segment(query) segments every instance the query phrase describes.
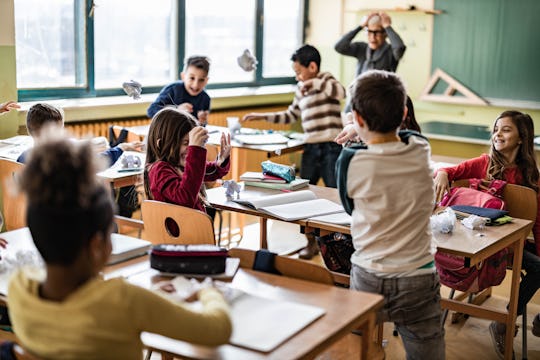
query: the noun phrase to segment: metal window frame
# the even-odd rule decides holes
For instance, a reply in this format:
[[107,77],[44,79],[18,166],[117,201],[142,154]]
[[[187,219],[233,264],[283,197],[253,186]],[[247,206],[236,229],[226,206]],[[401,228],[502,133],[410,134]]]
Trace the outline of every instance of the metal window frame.
[[[74,29],[77,33],[75,46],[76,70],[76,79],[87,85],[80,87],[64,87],[40,89],[18,89],[18,101],[25,101],[70,98],[87,98],[107,96],[123,95],[124,91],[120,87],[113,89],[95,89],[94,57],[94,22],[91,16],[93,4],[93,0],[74,0],[74,14],[75,20]],[[266,78],[262,76],[264,64],[263,59],[263,38],[264,0],[256,0],[256,4],[255,41],[255,54],[259,62],[255,75],[254,81],[244,82],[209,84],[207,89],[218,89],[240,87],[254,87],[270,85],[295,84],[295,77],[278,77]],[[185,50],[181,44],[185,44],[185,10],[186,4],[185,0],[177,0],[176,7],[177,35],[176,74],[179,74],[182,68]],[[308,12],[309,0],[303,0],[302,37],[302,42],[305,41],[308,22]],[[158,93],[165,84],[153,87],[145,87],[142,93]]]

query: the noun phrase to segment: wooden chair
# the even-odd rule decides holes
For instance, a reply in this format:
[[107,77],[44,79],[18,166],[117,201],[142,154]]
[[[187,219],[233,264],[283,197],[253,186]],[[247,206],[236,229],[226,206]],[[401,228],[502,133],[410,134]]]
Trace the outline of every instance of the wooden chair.
[[0,159],[0,188],[2,196],[2,211],[4,219],[4,223],[7,230],[13,230],[27,226],[26,225],[26,200],[24,194],[17,191],[16,188],[14,178],[16,173],[22,170],[25,165],[14,161],[6,159]]
[[152,200],[144,200],[141,207],[146,238],[154,244],[161,243],[190,244],[215,244],[215,237],[211,218],[206,214],[201,211],[181,206]]
[[[334,280],[330,271],[323,267],[303,260],[276,255],[274,259],[274,265],[275,269],[285,276],[315,282],[332,285],[334,285]],[[254,263],[255,261],[256,251],[248,249],[238,248],[229,249],[229,255],[240,259],[240,266],[246,268],[253,268]]]
[[[529,220],[535,222],[537,215],[537,194],[533,189],[518,185],[512,184],[506,184],[503,190],[502,196],[508,210],[511,217]],[[490,287],[473,296],[473,294],[465,293],[455,298],[461,300],[468,297],[470,302],[477,304],[483,303],[492,293],[492,288]],[[527,352],[527,333],[526,328],[527,321],[526,306],[522,315],[522,352],[525,359]],[[454,181],[452,184],[453,187],[468,187],[469,183],[468,179]],[[452,299],[456,290],[452,289],[449,297]],[[447,310],[445,310],[445,314],[443,318],[443,325],[446,318]],[[454,317],[452,322],[457,321]]]
[[121,126],[115,125],[109,126],[109,144],[115,144],[110,146],[115,146],[119,143],[124,142],[130,142],[141,141],[141,137],[137,134]]

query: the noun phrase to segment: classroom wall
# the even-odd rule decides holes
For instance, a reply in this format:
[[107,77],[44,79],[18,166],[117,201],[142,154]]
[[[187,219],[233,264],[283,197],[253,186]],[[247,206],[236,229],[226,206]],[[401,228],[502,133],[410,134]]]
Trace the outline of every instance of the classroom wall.
[[[15,53],[14,15],[14,5],[13,0],[0,0],[0,103],[10,100],[16,100],[17,98]],[[17,112],[11,112],[1,117],[0,126],[0,137],[12,136],[16,133],[18,126]]]
[[[431,76],[431,62],[433,27],[434,17],[443,15],[429,15],[420,11],[406,12],[395,11],[396,8],[406,8],[413,3],[418,9],[433,9],[434,0],[418,0],[414,2],[398,0],[380,0],[376,2],[367,0],[345,0],[328,2],[324,0],[311,0],[309,16],[311,27],[319,30],[309,32],[307,41],[318,47],[321,51],[324,63],[338,65],[329,69],[345,85],[349,84],[354,77],[355,67],[356,62],[354,58],[340,55],[333,50],[333,46],[341,34],[351,30],[356,26],[363,15],[376,10],[384,10],[391,16],[394,29],[399,33],[407,46],[407,50],[398,67],[397,72],[403,79],[415,104],[415,111],[419,123],[435,120],[472,124],[478,124],[490,126],[498,114],[507,109],[502,107],[450,104],[420,101],[419,97]],[[540,109],[526,109],[515,106],[515,109],[529,113],[533,117],[537,134],[540,134]],[[446,144],[444,148],[434,148],[434,153],[451,153],[459,150],[460,145]],[[464,155],[475,156],[483,151],[483,147],[473,147]],[[357,39],[366,40],[366,34],[358,34]]]

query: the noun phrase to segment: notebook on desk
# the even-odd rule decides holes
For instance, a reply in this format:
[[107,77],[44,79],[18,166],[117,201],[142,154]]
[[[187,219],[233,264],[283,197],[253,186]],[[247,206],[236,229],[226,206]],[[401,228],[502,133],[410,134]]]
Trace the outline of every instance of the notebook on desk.
[[119,234],[114,233],[111,234],[112,250],[111,254],[108,261],[107,265],[111,265],[120,262],[128,260],[135,257],[141,256],[146,254],[151,247],[151,243],[148,241]]
[[317,319],[325,314],[325,310],[319,307],[287,301],[273,300],[245,293],[233,299],[231,306],[231,315],[233,326],[233,333],[229,343],[240,346],[264,352],[268,352],[272,350]]

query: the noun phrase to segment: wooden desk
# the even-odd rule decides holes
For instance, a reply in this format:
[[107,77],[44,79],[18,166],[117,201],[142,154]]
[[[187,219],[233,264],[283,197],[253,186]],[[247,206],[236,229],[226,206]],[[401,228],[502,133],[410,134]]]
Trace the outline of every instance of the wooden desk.
[[[110,184],[113,189],[124,187],[126,186],[139,185],[143,184],[143,180],[144,166],[146,155],[143,153],[132,151],[125,151],[115,164],[103,171],[97,173],[98,178],[99,178]],[[141,161],[141,167],[139,170],[126,172],[118,171],[121,169],[120,160],[123,156],[128,156],[126,155],[131,155],[139,157]]]
[[[212,188],[207,191],[208,200],[212,206],[218,209],[230,211],[259,217],[260,227],[260,247],[267,250],[267,219],[273,219],[283,221],[270,215],[239,204],[235,202],[227,200],[224,188]],[[325,198],[341,205],[337,189],[318,186],[313,185],[309,185],[309,187],[300,189],[301,190],[308,189],[314,192],[318,198]],[[276,190],[243,185],[243,189],[240,194],[240,197],[247,198],[281,194],[283,192]],[[300,220],[291,222],[303,226],[307,224],[307,220]]]
[[[457,299],[441,298],[441,304],[443,308],[478,317],[498,321],[506,324],[506,340],[505,359],[511,359],[516,318],[522,258],[524,242],[532,228],[533,224],[530,220],[514,219],[513,222],[500,226],[487,226],[483,232],[484,236],[478,236],[478,231],[465,228],[461,223],[457,222],[453,232],[449,234],[433,233],[434,241],[438,251],[464,257],[470,266],[474,266],[495,253],[507,247],[513,251],[513,261],[511,285],[508,310],[499,310],[468,303],[464,303]],[[350,233],[350,227],[313,221],[307,221],[305,227],[306,231],[313,231],[320,235],[332,232]]]
[[512,278],[508,309],[498,310],[462,302],[458,300],[441,298],[441,304],[443,308],[456,311],[474,316],[506,323],[505,352],[505,359],[512,359],[514,329],[516,320],[517,306],[524,241],[532,229],[533,224],[530,220],[515,219],[512,223],[499,226],[486,227],[482,237],[477,236],[479,231],[467,229],[459,223],[451,234],[434,233],[437,250],[446,253],[465,257],[473,266],[504,248],[509,247],[513,252]]
[[[303,149],[304,141],[300,139],[290,139],[287,143],[283,144],[251,145],[243,144],[232,139],[231,142],[232,150],[232,154],[231,178],[238,181],[240,176],[244,171],[244,166],[247,160],[247,155],[246,151],[254,151],[265,152],[268,159],[272,157],[304,150]],[[208,144],[220,146],[221,133],[225,132],[225,133],[229,132],[228,128],[220,126],[209,125],[206,127],[209,132],[209,137]],[[126,129],[140,136],[142,141],[146,138],[150,125],[143,125],[141,126],[127,127]]]
[[[324,315],[297,333],[270,352],[261,352],[229,344],[213,348],[198,346],[151,333],[143,333],[142,338],[144,344],[150,349],[190,359],[310,359],[356,328],[361,328],[363,332],[362,340],[362,348],[361,359],[369,359],[370,348],[373,343],[376,315],[383,303],[383,297],[377,294],[353,291],[329,285],[301,280],[240,268],[232,281],[231,286],[251,294],[274,300],[291,301],[320,307],[327,311]],[[163,279],[154,269],[133,274],[126,279],[131,282],[146,288],[150,287],[152,283]],[[279,324],[268,324],[269,327],[279,328]]]

